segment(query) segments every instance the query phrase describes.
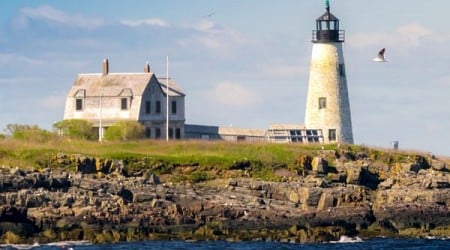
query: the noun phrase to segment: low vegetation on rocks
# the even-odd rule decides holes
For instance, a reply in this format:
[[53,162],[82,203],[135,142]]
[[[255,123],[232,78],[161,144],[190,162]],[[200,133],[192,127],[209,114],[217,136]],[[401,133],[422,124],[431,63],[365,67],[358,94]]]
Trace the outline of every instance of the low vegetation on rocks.
[[87,240],[93,242],[107,242],[162,239],[199,240],[267,240],[293,242],[319,242],[337,240],[342,235],[366,237],[420,237],[429,236],[450,237],[450,172],[449,159],[419,152],[387,150],[355,145],[236,143],[220,141],[161,141],[147,140],[99,142],[57,137],[43,141],[32,141],[4,137],[0,141],[0,243],[45,242],[64,240]]

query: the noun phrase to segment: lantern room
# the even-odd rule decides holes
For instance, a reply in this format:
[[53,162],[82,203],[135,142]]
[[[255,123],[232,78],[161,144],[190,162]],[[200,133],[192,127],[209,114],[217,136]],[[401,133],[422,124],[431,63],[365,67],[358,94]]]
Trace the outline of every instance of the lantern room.
[[344,38],[345,34],[344,30],[339,30],[339,19],[330,12],[330,6],[328,0],[326,2],[326,12],[318,18],[316,20],[316,30],[313,30],[313,34],[312,41],[320,43],[323,42],[344,42]]

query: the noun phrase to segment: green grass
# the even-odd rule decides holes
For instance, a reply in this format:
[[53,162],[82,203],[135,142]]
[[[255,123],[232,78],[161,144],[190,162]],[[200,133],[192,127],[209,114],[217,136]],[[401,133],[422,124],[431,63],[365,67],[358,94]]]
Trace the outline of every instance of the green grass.
[[[274,174],[277,168],[284,168],[294,171],[300,171],[305,160],[310,159],[315,156],[322,155],[323,150],[331,151],[335,150],[356,153],[364,153],[373,160],[391,165],[397,162],[404,162],[415,158],[418,153],[378,149],[355,145],[342,145],[338,146],[334,144],[327,145],[313,144],[283,144],[234,142],[218,141],[165,141],[145,140],[105,142],[78,140],[55,139],[43,143],[39,143],[8,139],[2,139],[0,143],[0,166],[25,167],[41,168],[50,166],[59,153],[70,155],[77,154],[94,157],[123,160],[129,169],[149,168],[156,174],[164,174],[179,173],[183,167],[190,167],[194,169],[189,173],[180,173],[179,180],[190,180],[195,182],[213,179],[214,175],[226,171],[248,171],[252,177],[267,180],[276,180],[280,178]],[[334,153],[324,155],[332,166],[335,160]]]

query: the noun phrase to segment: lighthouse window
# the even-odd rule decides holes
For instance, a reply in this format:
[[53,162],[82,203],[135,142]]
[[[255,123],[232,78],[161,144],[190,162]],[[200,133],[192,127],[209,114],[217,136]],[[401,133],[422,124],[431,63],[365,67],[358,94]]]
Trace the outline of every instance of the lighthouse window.
[[320,97],[319,100],[319,109],[325,109],[326,107],[326,98],[324,97]]
[[336,129],[329,129],[328,136],[329,141],[336,141]]
[[344,64],[342,63],[340,64],[339,65],[339,72],[340,76],[344,77],[345,75],[345,71]]

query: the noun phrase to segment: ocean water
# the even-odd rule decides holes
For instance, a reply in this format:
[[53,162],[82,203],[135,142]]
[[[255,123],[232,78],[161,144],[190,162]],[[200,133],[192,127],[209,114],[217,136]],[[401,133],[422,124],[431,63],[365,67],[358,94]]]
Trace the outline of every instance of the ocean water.
[[267,242],[255,241],[257,242],[230,242],[218,241],[196,242],[174,241],[155,241],[133,242],[126,242],[110,244],[91,244],[87,242],[59,242],[42,245],[37,244],[31,245],[0,245],[0,249],[10,250],[17,249],[50,250],[62,249],[69,250],[103,250],[112,249],[123,250],[134,249],[138,250],[143,249],[155,249],[159,250],[170,249],[179,250],[188,249],[207,250],[211,249],[218,250],[253,250],[268,249],[273,250],[277,249],[288,250],[294,249],[311,250],[334,249],[345,250],[368,249],[407,249],[426,250],[430,249],[443,250],[450,249],[450,238],[444,239],[439,239],[435,238],[431,239],[404,239],[378,238],[364,241],[358,238],[353,238],[343,237],[340,241],[326,243],[314,244],[295,244],[289,243]]

